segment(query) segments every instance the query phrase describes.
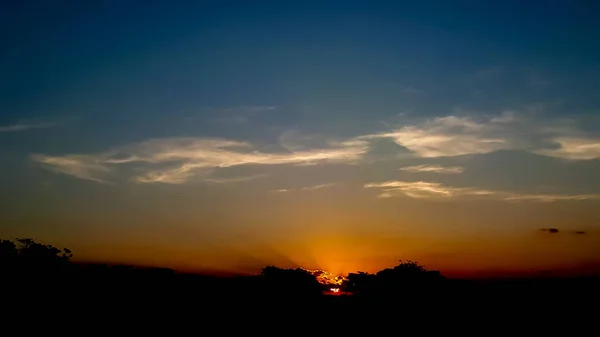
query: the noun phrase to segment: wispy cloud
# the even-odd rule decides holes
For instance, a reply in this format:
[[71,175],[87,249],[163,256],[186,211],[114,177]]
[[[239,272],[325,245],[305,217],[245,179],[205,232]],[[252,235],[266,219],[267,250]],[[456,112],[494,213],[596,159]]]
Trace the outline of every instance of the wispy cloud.
[[458,174],[464,172],[464,167],[458,166],[451,166],[429,165],[418,165],[414,166],[409,166],[401,168],[398,170],[413,173],[417,173],[428,172],[444,174]]
[[305,191],[312,191],[332,187],[338,184],[334,183],[325,183],[327,184],[312,185],[294,189],[295,188],[289,189],[278,189],[274,191],[284,193],[284,192]]
[[93,181],[100,183],[108,183],[108,182],[98,177],[107,173],[110,171],[110,167],[105,166],[92,156],[78,155],[72,155],[60,157],[56,157],[41,155],[32,155],[33,160],[41,163],[52,171],[63,174],[73,176],[80,179]]
[[600,137],[589,134],[576,126],[573,120],[554,118],[534,118],[529,114],[512,111],[506,111],[498,115],[488,115],[483,117],[451,116],[439,117],[399,127],[390,131],[359,136],[355,139],[370,141],[374,139],[388,138],[407,149],[417,157],[427,158],[446,157],[489,153],[501,150],[522,150],[542,155],[574,160],[586,160],[600,158]]
[[337,185],[333,183],[328,183],[326,184],[318,184],[320,185],[307,186],[300,189],[303,191],[309,191],[316,190],[320,189],[327,188]]
[[266,177],[269,175],[265,174],[255,174],[253,175],[227,178],[217,177],[212,177],[204,179],[205,181],[215,183],[221,184],[226,183],[230,183],[241,182],[250,181]]
[[392,138],[397,144],[406,148],[418,156],[426,158],[463,155],[468,154],[482,154],[504,149],[510,149],[512,145],[508,137],[493,132],[497,123],[492,121],[485,123],[478,122],[466,117],[446,116],[448,117],[440,117],[415,125],[403,126],[390,132],[367,135],[358,138],[363,139]]
[[52,127],[56,125],[55,123],[18,123],[10,125],[0,126],[0,132],[11,132],[26,131],[34,129],[39,129]]
[[133,180],[140,183],[157,183],[180,184],[188,181],[195,176],[215,169],[245,165],[281,165],[285,164],[298,165],[310,163],[347,163],[357,160],[370,149],[368,143],[359,141],[331,142],[328,147],[282,152],[262,152],[250,143],[223,139],[197,138],[166,138],[150,140],[114,149],[100,153],[85,155],[52,156],[38,155],[32,156],[33,160],[41,162],[54,167],[63,173],[90,180],[96,179],[96,174],[122,167],[135,167],[135,173]]
[[[546,232],[552,234],[565,233],[565,231],[560,230],[556,228],[541,228],[540,230],[544,232]],[[568,233],[578,235],[585,235],[588,233],[585,231],[579,230],[571,231],[566,231],[566,233]]]
[[535,152],[543,155],[562,158],[572,160],[587,160],[600,158],[600,139],[590,138],[562,137],[557,137],[553,139],[554,143],[559,145],[559,147],[552,149],[544,149],[536,150]]
[[[587,160],[600,158],[600,138],[579,128],[573,120],[552,118],[541,118],[513,111],[475,118],[458,111],[462,116],[448,116],[413,122],[388,131],[356,136],[344,140],[332,141],[317,135],[305,135],[293,130],[283,133],[279,139],[279,151],[267,151],[249,142],[216,138],[169,138],[153,139],[90,154],[71,154],[55,156],[37,155],[32,158],[59,172],[90,180],[105,180],[102,176],[114,171],[130,170],[131,179],[139,183],[159,183],[182,184],[196,177],[206,177],[210,173],[221,168],[245,165],[291,165],[302,166],[329,163],[357,164],[364,161],[378,139],[390,139],[409,151],[408,156],[428,158],[483,154],[501,150],[521,150],[542,155],[574,160]],[[464,171],[463,167],[453,166],[420,165],[401,168],[404,172],[430,172],[442,174],[456,174]]]
[[419,181],[414,182],[400,181],[389,181],[378,183],[370,183],[363,186],[366,188],[379,188],[381,191],[378,197],[385,198],[404,196],[420,199],[443,200],[449,200],[462,197],[495,199],[514,202],[527,201],[546,202],[565,201],[588,200],[600,200],[600,195],[594,194],[567,195],[559,194],[526,194],[503,191],[488,190],[475,188],[455,187],[448,186],[440,183]]

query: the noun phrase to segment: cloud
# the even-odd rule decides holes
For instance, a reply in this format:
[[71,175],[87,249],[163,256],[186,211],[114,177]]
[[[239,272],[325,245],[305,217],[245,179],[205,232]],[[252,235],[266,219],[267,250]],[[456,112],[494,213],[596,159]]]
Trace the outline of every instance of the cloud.
[[322,146],[323,141],[322,137],[319,137],[315,135],[309,135],[301,133],[299,130],[292,129],[284,132],[278,137],[278,142],[280,146],[290,151],[304,150],[308,148],[312,148]]
[[390,132],[367,135],[358,138],[363,139],[390,138],[399,145],[405,147],[419,157],[428,158],[474,154],[482,154],[505,149],[510,149],[512,145],[509,138],[495,131],[497,122],[480,123],[466,117],[446,116],[448,117],[440,117],[415,125],[404,126]]
[[418,165],[414,166],[409,166],[400,168],[399,170],[402,171],[413,173],[428,172],[444,174],[458,174],[464,172],[464,167],[458,166],[451,166],[429,165]]
[[542,155],[574,160],[587,160],[600,158],[600,137],[587,133],[576,125],[575,120],[563,118],[540,117],[538,107],[535,113],[530,111],[532,107],[524,107],[525,114],[517,111],[508,111],[495,115],[481,115],[477,117],[465,116],[464,112],[459,110],[456,115],[444,116],[400,126],[389,131],[357,136],[356,140],[371,141],[377,139],[391,139],[397,144],[408,149],[415,157],[428,158],[447,157],[467,155],[485,154],[502,150],[521,150]]
[[490,195],[495,193],[490,191],[467,188],[457,188],[445,186],[439,183],[419,181],[414,182],[396,181],[386,181],[388,182],[364,184],[364,188],[379,188],[383,191],[378,197],[385,198],[401,195],[405,195],[414,198],[447,198],[459,196],[476,195]]
[[102,175],[110,171],[109,167],[105,166],[94,157],[82,155],[71,155],[60,157],[56,157],[41,155],[33,155],[32,159],[43,164],[51,170],[55,172],[72,176],[80,179],[94,181],[100,183],[109,183],[106,181],[96,176]]
[[534,151],[538,154],[572,160],[587,160],[600,158],[600,139],[588,138],[560,137],[556,137],[552,141],[560,146],[555,149],[545,149]]
[[229,183],[242,182],[254,180],[266,177],[269,175],[265,174],[256,174],[254,175],[244,176],[228,178],[215,178],[217,177],[208,178],[204,179],[205,181],[215,183],[221,184],[224,183]]
[[3,126],[0,126],[0,132],[12,132],[25,131],[35,129],[39,129],[52,127],[56,125],[55,123],[19,123],[15,124]]
[[58,156],[34,155],[32,159],[45,164],[65,174],[69,174],[82,179],[98,180],[97,174],[120,168],[134,167],[135,175],[131,178],[138,183],[156,183],[179,184],[184,183],[196,176],[205,175],[217,169],[245,165],[299,165],[320,163],[346,163],[356,161],[369,150],[369,143],[362,141],[329,142],[327,147],[279,152],[262,152],[250,143],[224,139],[204,138],[164,138],[145,141],[95,154]]
[[326,184],[322,184],[310,186],[304,187],[300,189],[303,191],[310,191],[320,189],[327,188],[337,185],[333,183],[328,183]]
[[441,200],[452,200],[458,198],[484,198],[515,202],[527,201],[542,202],[589,200],[600,200],[600,195],[591,194],[579,195],[545,194],[526,194],[503,191],[497,191],[474,188],[462,187],[452,187],[440,183],[419,181],[414,182],[398,181],[389,181],[385,182],[364,184],[364,188],[379,188],[381,191],[378,197],[383,198],[387,198],[401,196],[406,196],[418,199]]
[[254,106],[247,106],[235,108],[233,109],[236,110],[249,113],[259,113],[272,112],[278,110],[278,107],[274,105],[258,105]]
[[[266,151],[249,142],[218,138],[168,138],[152,139],[91,154],[43,155],[33,155],[33,159],[58,172],[93,181],[106,181],[103,176],[112,171],[133,170],[131,180],[140,183],[157,183],[180,184],[195,178],[205,178],[220,168],[248,165],[292,165],[301,166],[331,163],[356,164],[368,160],[381,139],[389,139],[410,151],[406,155],[412,157],[431,158],[483,154],[501,150],[521,150],[542,155],[574,160],[587,160],[600,158],[600,138],[577,127],[575,120],[552,118],[538,118],[539,113],[525,114],[514,111],[506,111],[502,114],[479,117],[468,117],[458,110],[463,116],[454,115],[412,122],[384,132],[372,133],[335,141],[316,135],[304,135],[294,130],[283,133],[279,139],[280,152]],[[463,167],[453,166],[420,165],[401,168],[404,172],[427,172],[454,174],[464,171]],[[590,196],[561,196],[519,195],[504,197],[508,200],[576,199]],[[453,190],[453,193],[469,194],[474,191]],[[415,195],[423,192],[411,191]]]
[[[539,230],[553,234],[557,234],[563,231],[559,231],[559,229],[555,228],[542,228]],[[570,231],[566,233],[570,233],[578,235],[583,235],[588,234],[584,231],[579,230],[577,231]]]
[[338,184],[334,183],[327,183],[325,184],[313,185],[300,188],[296,189],[278,189],[273,191],[276,192],[280,192],[284,193],[285,192],[304,191],[311,191],[332,187]]

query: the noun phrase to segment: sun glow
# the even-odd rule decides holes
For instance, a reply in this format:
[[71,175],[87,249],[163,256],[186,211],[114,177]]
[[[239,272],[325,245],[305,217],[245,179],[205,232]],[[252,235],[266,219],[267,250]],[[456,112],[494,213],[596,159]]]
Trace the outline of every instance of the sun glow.
[[325,285],[342,285],[343,283],[346,279],[343,275],[335,275],[329,272],[321,270],[313,270],[302,268],[304,270],[310,273],[314,276],[315,276],[318,282]]

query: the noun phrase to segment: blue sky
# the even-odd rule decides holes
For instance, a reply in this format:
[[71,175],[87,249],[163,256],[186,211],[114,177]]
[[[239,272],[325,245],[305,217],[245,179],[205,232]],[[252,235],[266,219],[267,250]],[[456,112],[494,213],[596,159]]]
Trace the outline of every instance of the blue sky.
[[[477,241],[481,235],[493,237],[498,248],[523,239],[539,248],[540,257],[556,243],[538,237],[540,228],[559,227],[567,232],[586,231],[586,235],[561,239],[570,258],[560,263],[595,263],[598,217],[593,211],[600,201],[600,117],[600,61],[600,28],[594,15],[600,8],[592,1],[505,2],[457,1],[387,2],[368,1],[206,1],[202,2],[68,1],[59,6],[42,1],[17,1],[2,5],[0,17],[3,41],[0,65],[0,147],[3,153],[1,184],[12,193],[3,195],[4,232],[64,242],[91,259],[113,258],[102,236],[130,250],[142,244],[149,251],[128,260],[183,265],[182,252],[196,249],[197,243],[225,242],[215,250],[229,262],[240,248],[251,243],[284,246],[297,260],[344,270],[358,265],[369,269],[369,263],[341,263],[351,244],[338,236],[334,255],[314,236],[349,231],[345,237],[371,235],[371,242],[391,237],[411,242],[403,252],[390,248],[374,253],[375,244],[365,244],[365,254],[351,258],[384,262],[402,255],[460,269],[456,258],[482,251],[475,243],[471,250],[457,249],[459,240]],[[298,240],[323,261],[311,262],[289,246]],[[441,252],[424,249],[424,242],[436,242]],[[497,254],[494,261],[493,268],[508,268]],[[533,258],[527,266],[547,265]]]

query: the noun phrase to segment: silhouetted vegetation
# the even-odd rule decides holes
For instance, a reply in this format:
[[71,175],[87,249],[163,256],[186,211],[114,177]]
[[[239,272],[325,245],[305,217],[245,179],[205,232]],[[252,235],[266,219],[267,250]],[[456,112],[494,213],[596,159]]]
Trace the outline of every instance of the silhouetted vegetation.
[[393,268],[388,268],[380,271],[375,274],[371,274],[362,272],[354,273],[350,273],[342,286],[344,291],[359,295],[382,295],[389,296],[399,294],[406,294],[407,287],[415,288],[416,287],[422,288],[427,287],[431,289],[438,287],[446,280],[438,271],[430,271],[416,262],[412,261],[402,262]]
[[148,314],[155,311],[167,313],[176,308],[225,308],[228,316],[236,312],[243,315],[262,314],[267,310],[273,314],[280,314],[290,310],[317,310],[328,317],[335,313],[346,319],[391,310],[425,310],[429,313],[453,305],[466,306],[468,302],[471,308],[513,306],[517,302],[521,308],[552,308],[551,303],[585,302],[598,297],[598,278],[483,281],[466,281],[447,279],[438,272],[429,270],[414,261],[406,261],[373,274],[361,272],[349,274],[341,287],[341,296],[327,296],[322,292],[332,286],[319,283],[315,275],[303,269],[284,269],[272,266],[265,267],[258,275],[234,277],[220,277],[179,273],[170,269],[97,264],[71,263],[72,252],[66,248],[60,249],[28,239],[0,240],[0,261],[2,286],[7,290],[3,299],[5,303],[23,304],[27,310],[52,310],[56,312],[68,311],[72,308],[110,308],[111,313],[120,312],[127,316],[131,310]]
[[324,290],[324,286],[319,283],[316,277],[309,272],[300,268],[294,269],[283,269],[272,266],[267,266],[261,272],[260,276],[265,283],[266,289],[284,294],[313,295],[318,295]]
[[23,271],[33,272],[41,270],[48,271],[55,271],[60,268],[65,268],[68,264],[70,259],[73,255],[71,251],[66,248],[60,249],[50,245],[46,245],[29,238],[18,238],[14,241],[8,240],[0,240],[0,262],[3,269],[19,268],[22,273]]

